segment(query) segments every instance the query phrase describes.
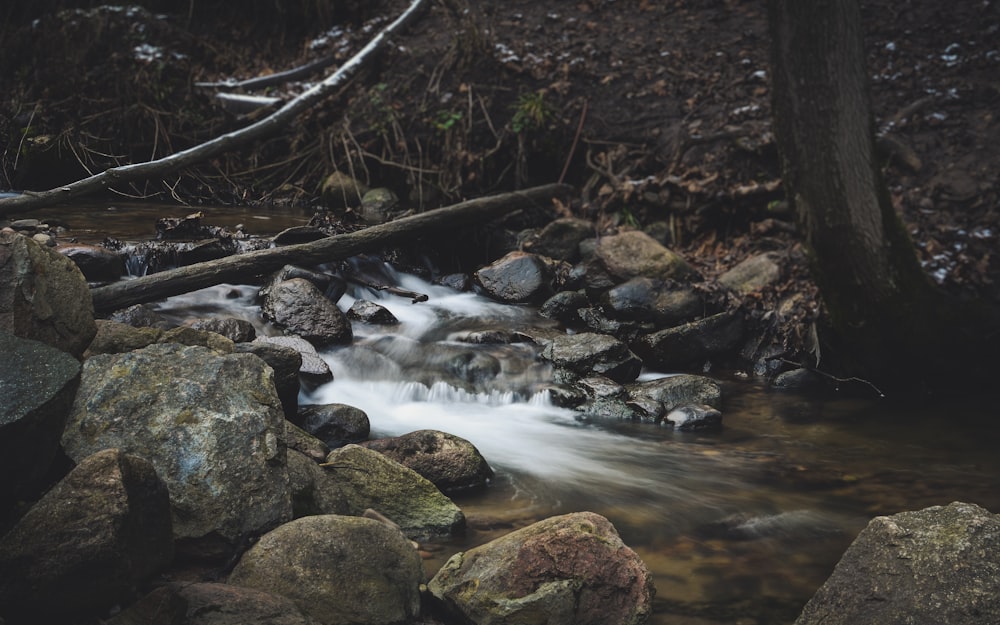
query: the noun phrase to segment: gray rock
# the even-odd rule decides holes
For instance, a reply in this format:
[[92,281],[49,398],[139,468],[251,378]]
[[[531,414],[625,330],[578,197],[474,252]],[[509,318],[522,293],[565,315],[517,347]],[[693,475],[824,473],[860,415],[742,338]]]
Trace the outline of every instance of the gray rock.
[[396,209],[399,203],[399,199],[395,193],[388,188],[379,187],[370,190],[363,195],[359,212],[362,220],[369,224],[377,224],[384,223],[391,220],[393,211]]
[[350,514],[359,515],[369,508],[374,509],[397,524],[407,536],[418,538],[430,536],[446,536],[462,532],[465,527],[465,517],[461,510],[428,480],[412,470],[374,451],[352,444],[331,452],[327,459],[325,469],[340,490],[342,501],[346,503]]
[[341,213],[346,208],[359,206],[363,195],[368,191],[368,187],[363,183],[342,172],[334,172],[324,179],[320,187],[321,200],[325,206]]
[[[304,356],[294,347],[258,340],[246,343],[236,343],[234,353],[248,353],[253,354],[262,359],[274,371],[274,384],[286,418],[295,421],[298,407],[298,396],[300,389],[300,371],[303,367]],[[315,353],[315,349],[307,341],[301,341],[306,345]],[[325,366],[324,362],[316,355],[316,359]],[[329,374],[328,365],[325,371]]]
[[776,376],[772,384],[773,387],[786,390],[803,390],[819,388],[823,385],[823,380],[814,372],[808,369],[802,368],[797,368],[787,371],[785,371]]
[[722,415],[720,411],[708,405],[701,404],[699,405],[684,405],[676,407],[666,414],[663,420],[671,424],[676,430],[685,431],[700,431],[709,430],[714,431],[722,429]]
[[298,412],[297,423],[301,423],[304,430],[319,439],[332,448],[340,447],[349,443],[355,443],[367,439],[370,433],[370,424],[368,416],[364,411],[352,406],[334,403],[330,404],[300,406]]
[[718,282],[727,288],[743,295],[758,291],[779,281],[782,275],[781,256],[778,252],[767,252],[746,259],[719,277]]
[[592,257],[588,263],[587,282],[589,288],[600,287],[608,283],[618,284],[636,277],[685,281],[699,280],[700,276],[683,258],[662,245],[648,235],[640,231],[627,231],[619,234],[601,238],[595,248]]
[[97,333],[84,354],[88,357],[99,354],[120,353],[139,349],[158,342],[163,337],[164,331],[158,328],[148,327],[137,327],[116,321],[106,320],[96,320]]
[[429,582],[428,589],[458,621],[487,625],[511,625],[542,623],[549,625],[641,625],[648,619],[655,590],[648,569],[635,553],[623,543],[613,525],[602,516],[589,512],[581,512],[547,519],[452,557]]
[[400,322],[389,310],[382,306],[367,300],[357,299],[348,311],[347,316],[350,320],[355,320],[374,325],[398,325]]
[[0,330],[28,339],[36,340],[69,353],[79,360],[96,333],[93,304],[88,284],[80,270],[70,259],[19,234],[0,231]]
[[582,322],[578,311],[592,306],[589,299],[583,291],[562,291],[552,296],[542,304],[539,310],[539,314],[544,317],[557,320],[565,325],[575,325]]
[[315,462],[323,462],[331,450],[326,443],[290,422],[286,420],[286,445],[288,450],[294,449],[309,458]]
[[235,344],[229,339],[215,332],[199,330],[192,327],[182,326],[165,331],[158,340],[159,343],[172,343],[180,345],[205,347],[220,354],[232,354],[235,350]]
[[136,456],[109,449],[86,458],[35,505],[0,542],[0,614],[15,621],[24,616],[28,622],[58,622],[62,619],[74,621],[81,616],[104,612],[116,604],[132,600],[136,589],[160,572],[171,562],[173,550],[168,491],[150,463]]
[[0,368],[0,444],[0,508],[0,528],[3,524],[4,518],[19,498],[30,497],[42,486],[42,480],[59,450],[59,441],[80,382],[80,363],[68,354],[38,341],[23,339],[0,330],[0,352],[3,356],[3,364]]
[[253,341],[252,345],[259,344],[270,344],[294,349],[299,353],[301,360],[299,371],[300,380],[308,388],[313,388],[333,380],[333,374],[328,365],[319,355],[316,349],[311,343],[300,337],[294,336],[275,336],[273,337],[259,337]]
[[630,382],[636,379],[643,364],[628,348],[625,344],[611,336],[592,333],[582,333],[573,335],[562,335],[554,338],[541,352],[541,357],[551,362],[556,367],[567,370],[580,377],[585,377],[593,373],[600,374],[620,383]]
[[[298,278],[304,279],[313,284],[319,290],[325,294],[331,283],[338,279],[333,275],[293,265],[285,265],[271,276],[265,285],[260,289],[259,294],[262,298],[267,297],[270,290],[276,285],[287,280]],[[335,302],[338,298],[328,298]]]
[[109,320],[121,323],[135,327],[148,327],[164,329],[169,329],[172,325],[161,315],[141,304],[138,304],[116,311],[107,316]]
[[652,400],[662,405],[662,413],[668,413],[681,406],[690,405],[705,405],[718,409],[721,405],[722,390],[718,383],[708,377],[686,374],[681,374],[628,385],[626,389],[630,400],[637,401]]
[[523,252],[515,251],[474,273],[474,280],[491,297],[504,303],[540,303],[553,294],[553,274],[549,265],[539,256]]
[[219,583],[203,583],[175,582],[159,587],[125,610],[107,620],[102,621],[103,625],[243,625],[250,623],[257,625],[313,625],[314,621],[303,614],[292,600],[260,590]]
[[643,277],[636,277],[608,290],[600,299],[601,307],[608,316],[615,319],[645,322],[651,322],[661,327],[670,327],[704,314],[705,306],[704,299],[689,287],[671,288],[664,281]]
[[363,447],[376,451],[413,470],[430,481],[446,494],[485,487],[493,477],[493,471],[478,449],[470,441],[454,435],[434,430],[419,430],[397,437],[378,439],[361,443]]
[[200,538],[213,533],[229,541],[291,518],[291,504],[285,460],[285,425],[270,368],[260,358],[247,354],[220,355],[204,348],[159,343],[127,354],[93,356],[84,365],[82,380],[62,442],[66,453],[76,461],[101,449],[116,447],[131,453],[140,453],[150,460],[169,488],[175,535],[179,538]]
[[697,366],[714,357],[723,355],[737,348],[743,336],[744,325],[741,314],[737,311],[719,313],[706,318],[639,337],[630,344],[631,349],[642,358],[647,365],[667,370],[689,366]]
[[854,625],[860,623],[892,623],[920,625],[977,625],[1000,622],[1000,516],[973,504],[956,503],[874,518],[849,547],[829,578],[807,604],[795,625]]
[[289,598],[309,617],[325,625],[391,625],[406,622],[417,617],[420,610],[419,586],[423,580],[423,565],[417,552],[401,533],[390,525],[366,518],[330,515],[304,517],[286,524],[266,534],[246,552],[231,574],[229,582],[234,585],[261,590]]
[[580,258],[579,246],[583,240],[594,236],[595,227],[592,222],[576,218],[560,218],[551,222],[532,238],[525,242],[524,251],[572,263],[577,262]]
[[116,281],[126,274],[124,258],[119,254],[101,246],[81,244],[65,244],[56,247],[56,251],[62,254],[74,262],[81,271],[86,279],[91,282],[104,283]]
[[256,330],[254,326],[250,321],[233,317],[220,317],[218,318],[209,318],[193,320],[188,325],[197,330],[212,332],[216,333],[236,343],[242,343],[253,341],[256,337]]
[[310,282],[301,278],[294,278],[276,284],[268,290],[262,304],[262,312],[265,317],[283,328],[289,333],[294,334],[318,346],[350,343],[353,337],[351,325],[342,311]]

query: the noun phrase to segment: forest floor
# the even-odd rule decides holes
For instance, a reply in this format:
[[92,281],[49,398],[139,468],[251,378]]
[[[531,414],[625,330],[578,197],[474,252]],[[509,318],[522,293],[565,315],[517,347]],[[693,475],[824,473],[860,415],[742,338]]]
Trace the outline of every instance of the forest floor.
[[[320,180],[333,169],[348,170],[373,186],[389,186],[414,207],[429,207],[462,198],[564,179],[580,191],[565,211],[595,220],[599,230],[622,225],[650,227],[710,278],[760,250],[782,250],[801,261],[791,213],[783,200],[780,167],[771,131],[767,17],[761,3],[738,0],[585,0],[569,2],[441,0],[394,41],[378,65],[278,137],[166,180],[134,187],[135,196],[196,202],[315,204]],[[46,14],[32,25],[5,25],[0,46],[6,59],[0,81],[13,86],[0,104],[0,139],[4,144],[0,188],[46,188],[111,164],[160,156],[246,124],[248,117],[223,110],[210,89],[195,83],[249,78],[287,69],[329,54],[344,61],[407,5],[403,0],[383,0],[359,9],[349,22],[333,24],[274,22],[250,9],[240,15],[214,13],[162,16],[136,9],[98,9]],[[884,149],[884,172],[896,207],[908,225],[926,269],[939,284],[960,297],[1000,300],[1000,119],[1000,1],[941,3],[930,0],[865,0],[863,6],[874,110]],[[776,292],[815,295],[802,261]],[[284,99],[302,91],[309,83],[292,82],[257,93]]]

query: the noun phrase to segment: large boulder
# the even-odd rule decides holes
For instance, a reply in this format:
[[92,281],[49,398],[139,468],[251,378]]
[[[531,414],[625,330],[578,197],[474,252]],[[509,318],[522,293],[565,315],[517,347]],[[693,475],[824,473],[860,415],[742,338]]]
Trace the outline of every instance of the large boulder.
[[0,473],[0,511],[0,528],[8,511],[12,510],[17,499],[34,495],[58,450],[61,434],[68,418],[75,394],[80,382],[80,363],[66,353],[39,342],[20,338],[0,330],[0,351],[4,361],[0,369]]
[[88,284],[78,267],[68,258],[24,236],[8,232],[0,232],[0,329],[21,337],[40,341],[80,358],[96,333],[93,304]]
[[707,405],[717,409],[721,406],[722,387],[715,381],[707,377],[689,374],[681,374],[635,383],[626,387],[629,399],[633,401],[653,401],[660,405],[661,412],[669,412],[679,407],[687,405]]
[[492,298],[505,303],[540,303],[552,295],[554,274],[549,264],[538,255],[517,251],[509,253],[502,258],[474,273],[474,280]]
[[37,503],[0,542],[0,615],[14,622],[57,622],[105,612],[116,604],[132,600],[138,588],[169,565],[174,554],[167,489],[148,461],[116,450],[105,450],[85,459]]
[[486,460],[475,446],[467,440],[451,434],[434,430],[419,430],[397,437],[385,438],[359,443],[364,447],[374,450],[415,471],[430,481],[445,494],[485,487],[493,477],[493,471]]
[[[286,418],[295,421],[298,405],[298,396],[301,388],[300,379],[300,371],[303,366],[304,356],[294,347],[265,341],[255,340],[250,343],[235,343],[235,353],[251,353],[262,359],[274,371],[274,384],[283,408]],[[315,359],[325,367],[329,375],[328,367],[316,354]],[[306,342],[302,342],[315,354],[314,348]]]
[[262,312],[265,317],[285,329],[288,333],[296,335],[317,346],[350,343],[353,337],[352,325],[344,313],[318,289],[315,285],[303,278],[295,278],[276,283],[268,289],[262,303]]
[[585,377],[593,373],[600,374],[621,383],[630,382],[637,378],[642,368],[642,361],[622,342],[611,336],[594,333],[581,333],[572,335],[561,335],[556,337],[544,347],[541,353],[542,358],[551,362],[555,367],[564,370],[577,377]]
[[587,282],[589,286],[600,287],[608,283],[618,284],[636,277],[642,277],[683,281],[692,281],[700,279],[698,272],[680,256],[662,245],[650,236],[640,231],[627,231],[619,234],[600,238],[587,264]]
[[319,189],[322,203],[327,207],[341,214],[345,208],[360,206],[363,195],[368,191],[368,187],[362,182],[344,173],[337,171],[326,177],[321,184]]
[[259,532],[291,517],[291,501],[285,462],[285,422],[273,382],[273,371],[258,357],[247,354],[220,355],[202,347],[158,343],[130,353],[93,356],[84,363],[81,386],[62,440],[66,453],[76,461],[101,449],[116,447],[148,457],[169,487],[175,535],[179,538],[197,538],[214,534],[231,541],[248,533]]
[[580,512],[544,520],[453,557],[441,568],[428,585],[428,589],[457,620],[478,625],[637,625],[647,622],[655,589],[650,574],[635,552],[625,545],[610,522],[599,514]]
[[[394,522],[410,537],[446,536],[458,533],[465,530],[465,517],[461,510],[432,483],[414,471],[374,451],[352,444],[330,452],[324,467],[333,480],[324,485],[338,490],[341,505],[346,504],[348,514],[360,515],[370,508],[380,513]],[[328,500],[337,498],[328,496]]]
[[165,331],[161,329],[147,326],[138,327],[117,321],[98,319],[96,323],[97,331],[84,356],[88,357],[99,354],[120,353],[140,349],[149,345],[159,342]]
[[[256,353],[270,363],[271,361],[263,354],[259,353],[255,346],[259,344],[267,344],[294,349],[300,355],[298,375],[300,382],[308,388],[314,388],[320,385],[333,380],[333,375],[328,364],[319,355],[315,347],[309,341],[297,336],[259,336],[249,345],[254,346],[239,349]],[[289,357],[283,355],[283,360]]]
[[408,540],[391,525],[367,518],[332,515],[308,516],[288,523],[266,534],[246,552],[231,574],[229,582],[234,585],[263,590],[293,600],[302,612],[324,625],[389,625],[407,622],[419,615],[420,605],[419,587],[423,579],[423,566],[419,555]]
[[829,578],[807,604],[795,625],[852,625],[860,623],[977,625],[1000,622],[1000,516],[973,504],[957,503],[874,518],[858,536],[845,553]]
[[174,582],[159,587],[125,610],[107,620],[103,621],[103,625],[243,625],[250,623],[257,625],[313,625],[314,621],[302,613],[293,601],[285,597],[254,589],[219,583],[204,583]]

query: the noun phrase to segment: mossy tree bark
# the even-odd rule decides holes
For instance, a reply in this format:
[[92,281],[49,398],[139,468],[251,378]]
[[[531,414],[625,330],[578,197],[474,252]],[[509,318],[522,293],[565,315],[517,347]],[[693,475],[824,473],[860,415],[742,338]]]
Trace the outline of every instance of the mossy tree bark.
[[768,0],[773,78],[774,130],[783,161],[785,191],[795,206],[814,275],[828,313],[828,323],[820,337],[827,366],[835,366],[839,373],[862,377],[875,383],[916,382],[914,371],[931,372],[937,364],[963,353],[959,343],[975,337],[958,336],[965,328],[956,328],[966,313],[946,300],[923,271],[905,227],[893,207],[875,154],[875,137],[863,43],[862,22],[858,0]]

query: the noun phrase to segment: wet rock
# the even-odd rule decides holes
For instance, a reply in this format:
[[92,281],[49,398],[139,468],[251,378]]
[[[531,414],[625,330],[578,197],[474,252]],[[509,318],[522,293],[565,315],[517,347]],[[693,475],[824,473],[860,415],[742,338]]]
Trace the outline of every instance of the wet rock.
[[591,307],[590,300],[582,290],[575,291],[562,291],[552,296],[542,304],[538,313],[544,317],[556,320],[567,326],[573,326],[582,322],[578,310]]
[[400,322],[389,310],[382,306],[367,300],[357,299],[348,311],[347,316],[350,320],[355,320],[374,325],[398,325]]
[[[301,361],[299,371],[300,381],[308,388],[313,388],[333,380],[333,374],[328,365],[319,355],[316,349],[311,343],[300,337],[294,336],[276,336],[272,337],[258,337],[250,345],[261,343],[274,345],[293,349],[299,353]],[[256,347],[251,350],[256,352]]]
[[415,538],[431,536],[447,536],[462,532],[465,527],[465,518],[461,510],[428,480],[412,470],[374,451],[352,444],[330,452],[324,467],[335,483],[350,514],[360,515],[368,508],[374,509],[398,525],[406,535]]
[[[327,294],[332,282],[336,280],[343,282],[333,275],[293,265],[286,265],[271,276],[259,292],[260,297],[265,298],[274,286],[282,282],[296,278],[300,278],[306,280],[311,283],[332,301],[336,302],[343,293],[343,289],[337,297],[331,297]],[[342,286],[346,289],[346,283]]]
[[250,321],[233,317],[220,317],[193,320],[188,323],[190,327],[196,330],[211,332],[218,334],[236,343],[242,343],[252,341],[256,338],[256,329]]
[[74,262],[89,282],[98,283],[106,283],[116,281],[126,274],[124,258],[117,253],[101,246],[80,244],[65,244],[56,247],[56,251],[62,254]]
[[708,405],[702,404],[698,405],[682,405],[673,409],[663,418],[664,422],[669,423],[677,430],[684,431],[701,431],[708,430],[712,431],[721,430],[722,426],[722,415],[720,411]]
[[[285,417],[294,421],[298,406],[298,396],[300,389],[300,371],[303,367],[303,356],[298,350],[292,347],[275,343],[256,340],[246,343],[236,343],[234,353],[251,353],[262,359],[274,371],[274,383]],[[301,341],[311,348],[311,344]]]
[[505,303],[538,303],[543,301],[553,293],[553,274],[549,265],[537,255],[514,251],[474,273],[474,280],[492,298]]
[[717,281],[724,286],[740,294],[744,295],[754,292],[778,282],[782,277],[781,254],[774,252],[768,252],[748,258],[720,276]]
[[165,331],[157,341],[161,343],[173,343],[181,345],[205,347],[220,354],[232,354],[235,350],[235,344],[229,339],[217,333],[196,329],[192,327],[182,326]]
[[81,364],[68,354],[38,341],[23,339],[0,330],[0,351],[3,361],[0,371],[0,388],[3,392],[0,407],[0,485],[0,530],[4,527],[5,518],[18,499],[36,495],[44,477],[59,449],[59,439],[66,423],[80,379]]
[[451,288],[458,291],[466,291],[470,289],[472,285],[472,281],[469,275],[462,273],[454,273],[441,276],[434,281],[434,283]]
[[683,258],[662,245],[648,235],[640,231],[627,231],[619,234],[601,238],[593,250],[593,254],[588,263],[587,280],[588,289],[602,290],[607,283],[618,284],[636,277],[685,281],[699,280],[700,276]]
[[215,232],[212,228],[201,223],[204,213],[196,212],[183,217],[166,217],[157,219],[156,224],[157,238],[163,240],[207,239],[213,236]]
[[291,599],[305,615],[324,625],[349,625],[359,623],[370,625],[391,625],[410,621],[420,614],[419,586],[423,580],[423,566],[418,553],[397,529],[373,519],[332,515],[301,517],[266,534],[246,552],[231,574],[229,582],[237,586],[254,588]]
[[[372,371],[378,376],[380,370],[388,374],[399,372],[412,377],[430,387],[437,383],[443,383],[472,391],[483,390],[501,372],[501,364],[496,357],[472,346],[437,343],[427,343],[400,336],[385,336],[363,343],[363,348],[375,352],[392,361],[396,366],[371,358]],[[352,351],[352,355],[359,355],[363,352]]]
[[68,456],[77,461],[104,448],[116,448],[145,455],[169,488],[174,532],[177,538],[202,538],[212,533],[230,541],[291,518],[291,502],[285,466],[285,427],[271,369],[259,358],[246,354],[221,355],[204,348],[159,343],[130,353],[95,356],[85,361],[80,388],[61,442]]
[[722,394],[720,385],[712,379],[702,376],[686,374],[682,374],[631,384],[626,387],[629,399],[634,401],[651,400],[660,403],[663,408],[661,412],[668,413],[679,407],[687,405],[706,405],[716,409],[720,407]]
[[639,337],[629,345],[649,366],[667,370],[689,366],[697,366],[714,357],[723,355],[737,348],[743,336],[743,320],[741,314],[737,311],[719,313],[706,318]]
[[969,625],[1000,622],[1000,517],[976,505],[958,502],[947,505],[874,518],[849,547],[829,578],[809,601],[796,621],[796,625],[851,625],[859,623],[947,623],[951,625]]
[[783,372],[776,376],[772,384],[773,387],[786,390],[802,390],[815,389],[821,387],[823,382],[821,378],[814,372],[808,369],[802,368],[798,368]]
[[320,187],[321,200],[325,206],[333,210],[343,212],[344,209],[360,206],[363,195],[368,191],[368,187],[363,183],[341,172],[334,172],[324,179]]
[[315,226],[306,225],[304,226],[296,226],[285,229],[274,236],[271,240],[273,244],[277,247],[313,242],[327,237],[328,235]]
[[580,259],[580,243],[584,240],[594,236],[594,224],[589,221],[576,218],[560,218],[549,223],[538,233],[525,242],[524,247],[525,251],[559,260],[575,263]]
[[349,443],[355,443],[367,439],[370,433],[370,424],[368,416],[364,411],[352,406],[334,403],[330,404],[300,406],[298,412],[297,423],[301,423],[304,430],[319,439],[332,448],[337,448]]
[[79,359],[96,334],[93,305],[87,281],[79,269],[70,259],[19,234],[0,231],[0,330],[28,339],[36,340],[69,353]]
[[327,514],[357,514],[343,498],[341,485],[336,482],[335,477],[330,474],[307,454],[290,448],[288,452],[288,467],[289,481],[292,497],[294,518]]
[[262,312],[264,316],[286,330],[318,346],[349,343],[354,338],[350,323],[342,311],[311,283],[304,279],[296,278],[278,283],[270,288],[264,298],[262,305]]
[[160,341],[164,333],[161,329],[149,327],[136,327],[115,321],[105,320],[96,320],[97,333],[85,353],[85,357],[101,354],[120,353],[142,348]]
[[235,242],[230,239],[224,240],[213,238],[191,242],[179,243],[174,248],[176,266],[185,266],[215,260],[229,256],[236,252]]
[[597,373],[621,383],[630,382],[636,379],[643,364],[628,348],[625,344],[613,337],[594,333],[582,333],[573,335],[563,335],[554,338],[541,352],[541,357],[551,362],[556,367],[566,370],[579,377]]
[[660,327],[671,327],[704,314],[705,306],[704,299],[689,287],[670,287],[664,281],[643,277],[636,277],[608,290],[600,299],[601,308],[610,318],[644,322],[651,322]]
[[172,326],[164,317],[142,304],[138,304],[113,312],[108,316],[108,320],[136,327],[147,327],[164,329],[168,329]]
[[623,543],[611,523],[601,516],[588,511],[546,519],[451,558],[428,584],[428,589],[457,620],[484,625],[512,625],[520,623],[546,623],[550,625],[639,625],[648,620],[655,591],[648,569],[635,553]]
[[114,605],[132,600],[136,589],[170,564],[173,554],[168,491],[150,463],[136,456],[109,449],[86,458],[35,505],[0,542],[0,614],[14,622],[47,622],[74,621],[82,616],[105,612]]
[[431,482],[446,494],[485,487],[493,477],[493,472],[486,460],[471,442],[455,435],[433,430],[420,430],[397,437],[379,439],[360,443],[364,447],[376,451],[413,470]]
[[326,443],[297,426],[289,421],[286,421],[285,425],[286,429],[286,444],[288,450],[295,450],[304,455],[314,462],[323,462],[331,450]]
[[363,221],[369,224],[377,224],[384,223],[392,219],[392,214],[399,204],[399,199],[394,192],[389,189],[380,187],[372,189],[365,193],[362,198],[359,213]]
[[125,610],[111,618],[103,621],[103,625],[243,625],[250,623],[257,625],[313,625],[314,621],[305,616],[291,599],[256,589],[218,583],[203,583],[175,582],[159,587]]

